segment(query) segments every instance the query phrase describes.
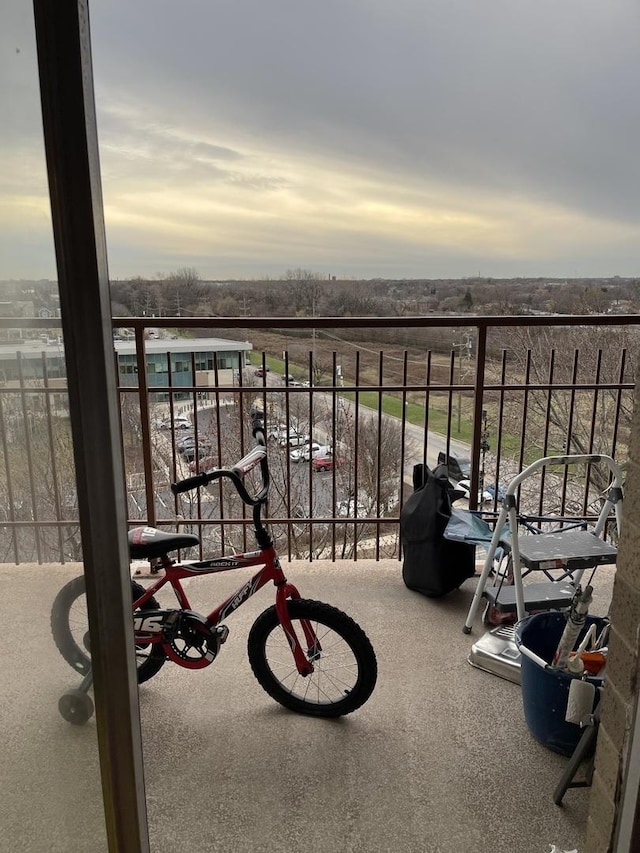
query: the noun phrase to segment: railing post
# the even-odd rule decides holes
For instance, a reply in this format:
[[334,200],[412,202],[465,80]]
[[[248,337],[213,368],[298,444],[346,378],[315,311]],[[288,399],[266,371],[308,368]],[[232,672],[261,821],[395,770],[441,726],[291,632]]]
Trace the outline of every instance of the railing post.
[[483,413],[485,377],[487,328],[486,324],[478,324],[476,358],[476,364],[474,388],[473,427],[471,454],[471,477],[469,507],[473,510],[478,508],[478,493],[480,484],[479,471],[482,438],[483,420],[482,413]]
[[[148,526],[156,527],[156,514],[153,464],[150,434],[149,399],[144,338],[145,326],[136,325],[135,330],[136,357],[139,403],[141,421],[143,461],[145,476],[145,494]],[[169,353],[167,370],[170,384],[171,376],[171,357]],[[171,433],[173,439],[174,433],[172,428]]]

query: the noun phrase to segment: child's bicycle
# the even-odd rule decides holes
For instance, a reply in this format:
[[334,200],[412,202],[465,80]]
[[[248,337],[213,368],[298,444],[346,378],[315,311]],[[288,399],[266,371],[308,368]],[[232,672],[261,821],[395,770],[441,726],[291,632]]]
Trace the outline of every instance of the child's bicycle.
[[[258,445],[230,469],[218,469],[171,484],[175,495],[224,478],[230,479],[245,504],[253,507],[253,524],[259,551],[178,563],[167,555],[171,552],[200,545],[198,535],[162,532],[152,527],[137,527],[128,533],[131,559],[157,560],[164,571],[147,589],[131,580],[138,682],[148,681],[169,660],[188,669],[202,669],[214,661],[230,632],[223,621],[270,580],[274,582],[276,602],[258,617],[248,633],[248,658],[257,680],[271,697],[290,710],[321,717],[337,717],[354,711],[368,700],[377,680],[377,665],[374,650],[364,631],[346,614],[327,604],[301,598],[296,587],[286,580],[270,535],[260,516],[268,496],[269,474],[261,416],[253,416],[253,433]],[[84,576],[73,579],[58,592],[52,607],[51,624],[54,641],[63,658],[84,678],[79,688],[64,693],[59,702],[60,714],[72,724],[83,725],[93,714],[93,703],[88,694],[92,679]],[[206,616],[193,612],[180,581],[202,575],[261,565],[259,572]],[[153,594],[169,583],[177,598],[178,608],[162,609]],[[259,465],[261,481],[257,494],[251,495],[243,482],[246,475]]]

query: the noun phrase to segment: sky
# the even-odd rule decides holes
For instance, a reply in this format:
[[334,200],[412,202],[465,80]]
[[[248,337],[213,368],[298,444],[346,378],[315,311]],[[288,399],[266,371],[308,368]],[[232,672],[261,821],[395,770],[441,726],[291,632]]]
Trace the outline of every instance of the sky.
[[[640,269],[640,2],[631,0],[288,0],[90,0],[94,79],[110,278],[163,276],[183,267],[195,268],[203,279],[276,277],[297,266],[340,278],[403,278],[637,276]],[[0,38],[0,251],[0,279],[56,277],[43,147],[31,0],[4,0]]]

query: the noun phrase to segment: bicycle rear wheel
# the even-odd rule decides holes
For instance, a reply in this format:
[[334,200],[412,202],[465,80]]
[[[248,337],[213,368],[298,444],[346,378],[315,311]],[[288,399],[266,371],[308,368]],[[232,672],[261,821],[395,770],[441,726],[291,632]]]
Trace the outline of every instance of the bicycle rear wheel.
[[[89,629],[85,590],[85,578],[81,575],[67,583],[58,593],[53,604],[51,614],[51,628],[54,641],[62,657],[80,674],[85,675],[90,671],[91,663],[89,641]],[[156,674],[164,664],[166,659],[161,646],[157,644],[140,645],[136,643],[136,654],[138,682],[142,683]],[[144,592],[144,587],[131,580],[132,601],[140,597]],[[152,596],[144,605],[144,611],[160,609],[159,604]]]
[[248,640],[248,657],[255,676],[266,692],[279,703],[291,710],[305,714],[322,717],[336,717],[350,713],[365,704],[374,689],[377,677],[377,664],[373,647],[363,630],[348,616],[341,611],[325,603],[309,600],[288,600],[287,605],[290,618],[299,641],[304,645],[304,634],[300,624],[301,620],[308,620],[319,643],[305,650],[308,658],[313,664],[314,672],[305,678],[298,673],[287,639],[278,619],[275,606],[270,607],[259,616],[251,629]]

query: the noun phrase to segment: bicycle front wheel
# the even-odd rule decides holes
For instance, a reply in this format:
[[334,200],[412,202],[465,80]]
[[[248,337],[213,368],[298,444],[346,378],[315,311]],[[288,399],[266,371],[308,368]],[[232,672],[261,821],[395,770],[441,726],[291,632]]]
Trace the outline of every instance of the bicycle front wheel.
[[[336,717],[350,713],[363,705],[371,695],[377,679],[377,663],[373,648],[365,633],[355,621],[338,609],[320,602],[308,600],[287,600],[288,612],[297,636],[314,668],[314,672],[307,676],[299,675],[287,639],[278,619],[275,606],[270,607],[260,615],[252,627],[248,639],[248,656],[253,671],[259,683],[270,696],[285,707],[296,712],[321,717]],[[308,621],[318,641],[309,648],[305,648],[305,637],[301,623],[302,619]]]

